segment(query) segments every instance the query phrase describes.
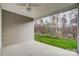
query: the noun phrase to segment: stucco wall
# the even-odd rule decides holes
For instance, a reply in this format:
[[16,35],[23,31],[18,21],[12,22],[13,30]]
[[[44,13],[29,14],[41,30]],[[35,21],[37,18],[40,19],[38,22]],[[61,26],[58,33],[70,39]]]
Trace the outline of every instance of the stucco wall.
[[34,22],[32,20],[34,19],[20,15],[13,13],[8,11],[2,10],[2,25],[3,33],[2,31],[3,35],[3,42],[2,43],[3,47],[11,45],[20,43],[29,41],[34,39]]

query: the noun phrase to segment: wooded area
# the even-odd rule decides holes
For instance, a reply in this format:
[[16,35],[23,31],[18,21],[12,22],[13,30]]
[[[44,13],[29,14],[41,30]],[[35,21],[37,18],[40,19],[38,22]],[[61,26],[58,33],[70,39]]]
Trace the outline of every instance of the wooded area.
[[67,38],[76,39],[77,37],[77,27],[78,13],[78,9],[75,9],[71,10],[64,12],[53,15],[43,18],[38,19],[35,24],[35,34],[42,35],[47,35],[52,37],[56,36],[54,37],[60,37]]

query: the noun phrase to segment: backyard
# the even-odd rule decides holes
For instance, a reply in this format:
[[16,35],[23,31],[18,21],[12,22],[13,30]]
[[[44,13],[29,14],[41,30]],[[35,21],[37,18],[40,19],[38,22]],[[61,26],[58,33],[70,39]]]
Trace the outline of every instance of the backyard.
[[40,42],[48,44],[54,46],[62,48],[73,51],[76,51],[77,47],[76,40],[72,39],[67,39],[55,37],[50,37],[46,35],[41,35],[43,36],[39,35],[35,35],[35,40]]
[[35,33],[35,40],[40,42],[48,44],[54,46],[69,50],[74,51],[76,52],[77,48],[77,41],[76,43],[77,39],[77,31],[78,23],[77,25],[78,15],[78,9],[74,9],[72,10],[71,10],[60,13],[48,16],[43,18],[39,18],[36,22],[34,26],[36,27],[34,27]]

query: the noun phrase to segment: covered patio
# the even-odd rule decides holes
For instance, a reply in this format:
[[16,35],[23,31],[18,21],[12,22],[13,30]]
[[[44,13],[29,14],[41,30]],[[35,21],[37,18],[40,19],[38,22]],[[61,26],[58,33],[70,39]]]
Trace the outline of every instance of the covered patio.
[[[20,3],[21,4],[15,3],[3,3],[1,4],[0,13],[0,21],[2,21],[2,22],[0,26],[2,26],[0,31],[2,31],[1,35],[0,33],[0,39],[1,37],[0,42],[1,42],[0,45],[0,52],[1,50],[0,54],[3,56],[78,56],[79,48],[79,27],[78,25],[77,40],[77,52],[74,52],[60,48],[46,44],[35,41],[34,32],[34,25],[37,20],[37,19],[41,18],[55,14],[63,12],[69,10],[76,8],[78,8],[78,14],[79,12],[79,5],[74,3],[44,3],[46,4],[42,3],[36,3],[35,5],[39,7],[35,7],[31,9],[31,13],[28,13],[25,7],[27,6],[25,5],[29,3],[22,4]],[[79,26],[79,21],[78,24]],[[31,5],[33,5],[32,3]],[[79,20],[79,17],[78,18]]]

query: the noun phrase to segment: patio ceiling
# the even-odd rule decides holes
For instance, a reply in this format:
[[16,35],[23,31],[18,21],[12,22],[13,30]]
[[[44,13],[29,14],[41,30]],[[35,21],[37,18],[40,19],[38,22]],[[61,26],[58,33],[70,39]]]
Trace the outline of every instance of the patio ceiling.
[[37,8],[32,8],[31,13],[31,15],[27,14],[26,9],[25,8],[21,8],[21,9],[15,4],[17,3],[2,3],[2,9],[10,11],[21,15],[27,16],[33,18],[37,18],[43,16],[45,16],[54,12],[57,10],[59,10],[66,7],[73,5],[73,3],[35,3],[40,6]]

